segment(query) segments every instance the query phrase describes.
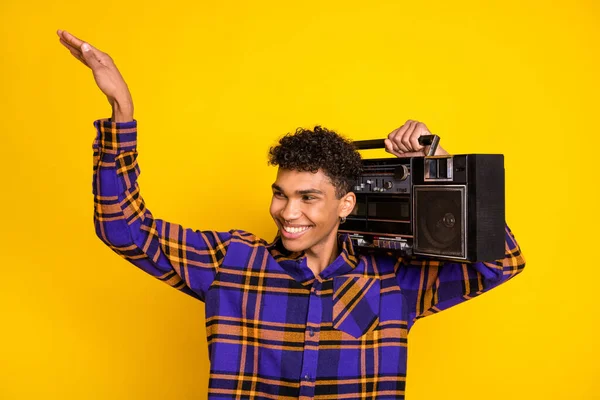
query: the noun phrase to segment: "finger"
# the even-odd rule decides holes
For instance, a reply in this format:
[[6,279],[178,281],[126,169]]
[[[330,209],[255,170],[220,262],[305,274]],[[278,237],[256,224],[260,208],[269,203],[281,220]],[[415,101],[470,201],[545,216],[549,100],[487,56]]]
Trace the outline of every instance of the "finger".
[[394,146],[393,141],[388,138],[389,139],[384,139],[385,147],[386,151],[396,156],[397,157],[404,157],[404,152],[396,149],[398,148]]
[[398,150],[394,142],[395,135],[397,134],[398,129],[395,129],[395,130],[388,134],[387,140],[388,138],[390,145],[390,151],[396,151]]
[[404,152],[408,152],[412,151],[411,149],[410,142],[406,139],[408,135],[412,132],[412,128],[415,121],[411,120],[407,120],[403,126],[398,129],[398,133],[395,138],[395,142],[397,146],[400,150]]
[[404,151],[409,152],[413,152],[417,150],[413,148],[413,147],[410,141],[410,139],[414,132],[416,127],[417,121],[412,120],[408,120],[406,124],[407,126],[406,130],[404,131],[402,136],[400,139],[402,145],[407,149]]
[[80,53],[75,52],[71,51],[71,53],[73,56],[87,67],[89,67],[89,66],[86,61],[85,61]]
[[390,146],[389,144],[390,150],[390,152],[396,151],[400,151],[399,150],[394,141],[394,139],[398,131],[398,129],[395,129],[389,133],[387,139],[388,141],[389,139]]
[[424,146],[421,145],[418,140],[420,136],[429,135],[430,133],[424,123],[418,122],[415,127],[415,128],[409,138],[412,150],[417,152],[424,151]]
[[[88,63],[90,67],[94,64],[98,63],[100,59],[100,55],[103,53],[88,43],[83,41],[66,31],[62,31],[62,35],[63,41],[81,52],[83,57]],[[95,56],[92,58],[89,56],[91,55]],[[87,51],[91,54],[86,54]]]
[[83,43],[81,46],[81,51],[82,57],[90,68],[93,70],[102,64],[97,54],[97,50],[87,43]]
[[399,152],[404,152],[408,150],[401,142],[401,140],[403,133],[402,133],[405,129],[406,127],[404,125],[399,128],[398,128],[388,135],[388,137],[392,143],[392,147],[394,151]]
[[406,152],[401,154],[403,155],[398,157],[422,157],[424,156],[423,152]]
[[[418,133],[417,139],[418,141],[418,137],[431,134],[425,124],[421,123],[417,130],[417,135]],[[425,147],[424,145],[422,150],[425,155],[429,154],[430,149],[432,145],[426,145]]]
[[89,66],[83,57],[81,50],[78,49],[72,46],[68,43],[64,41],[61,36],[60,41],[60,42],[63,46],[69,50],[69,51],[75,58],[86,66],[89,67]]
[[392,142],[389,138],[385,138],[387,139],[384,139],[384,143],[386,152],[391,153],[393,154],[395,151],[394,146],[393,148]]
[[59,38],[60,43],[70,51],[72,52],[76,52],[80,54],[81,54],[81,50],[78,48],[76,48],[65,41],[61,38],[60,40]]
[[385,145],[385,151],[394,155],[399,158],[416,157],[423,157],[423,153],[421,152],[408,152],[396,151],[392,149],[391,148],[392,142],[388,139],[384,139]]
[[390,139],[395,135],[400,128],[396,128],[398,129],[394,129],[393,131],[388,134],[387,138]]
[[70,44],[70,45],[79,49],[82,45],[84,42],[80,39],[78,38],[66,31],[61,31],[61,36],[63,40]]
[[[390,137],[390,140],[395,141],[395,139],[401,137],[404,133],[409,127],[409,122],[411,121],[408,121],[400,127],[391,132],[388,136],[389,139]],[[393,140],[392,138],[393,136]]]
[[394,143],[395,145],[395,146],[398,150],[399,151],[404,153],[410,151],[410,150],[402,141],[402,136],[398,135],[395,139]]

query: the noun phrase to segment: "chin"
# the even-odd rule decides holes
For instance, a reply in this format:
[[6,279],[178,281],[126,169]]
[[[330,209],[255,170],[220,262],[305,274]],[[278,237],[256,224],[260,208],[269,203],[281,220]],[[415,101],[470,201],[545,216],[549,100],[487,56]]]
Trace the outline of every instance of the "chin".
[[282,243],[287,250],[293,252],[299,252],[303,251],[307,249],[307,247],[301,243],[299,243],[296,241],[291,240],[287,240],[283,237],[282,242]]

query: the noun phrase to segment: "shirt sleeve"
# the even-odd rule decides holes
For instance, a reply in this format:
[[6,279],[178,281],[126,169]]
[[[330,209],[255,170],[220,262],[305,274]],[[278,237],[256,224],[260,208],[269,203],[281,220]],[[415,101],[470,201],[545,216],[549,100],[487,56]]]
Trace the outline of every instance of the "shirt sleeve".
[[223,259],[231,239],[231,232],[198,231],[184,228],[177,224],[155,219],[144,203],[137,180],[140,170],[137,161],[137,121],[118,123],[107,120],[99,120],[94,122],[97,134],[93,144],[94,166],[93,182],[95,230],[99,238],[115,252],[142,270],[177,289],[203,301]]
[[505,282],[521,272],[525,265],[525,260],[510,228],[505,226],[505,254],[504,258],[491,262],[480,262],[470,263],[448,262],[425,258],[408,258],[401,261],[396,272],[399,286],[409,306],[409,328],[420,318],[436,313],[477,296]]

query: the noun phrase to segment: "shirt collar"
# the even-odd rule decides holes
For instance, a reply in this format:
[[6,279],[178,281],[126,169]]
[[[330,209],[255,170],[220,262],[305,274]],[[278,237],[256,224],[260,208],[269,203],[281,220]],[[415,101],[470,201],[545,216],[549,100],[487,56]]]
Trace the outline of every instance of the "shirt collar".
[[328,266],[316,278],[306,264],[306,258],[304,252],[292,252],[286,249],[283,245],[279,232],[274,240],[266,246],[268,250],[274,258],[292,277],[303,285],[311,285],[315,279],[319,281],[330,279],[350,272],[354,270],[358,264],[359,258],[356,253],[348,234],[338,234],[338,249],[339,253],[335,260]]

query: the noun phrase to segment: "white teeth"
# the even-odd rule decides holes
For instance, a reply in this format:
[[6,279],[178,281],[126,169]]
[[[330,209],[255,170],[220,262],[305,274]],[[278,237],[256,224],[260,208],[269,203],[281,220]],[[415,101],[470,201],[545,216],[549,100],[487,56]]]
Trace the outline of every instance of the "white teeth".
[[284,227],[284,230],[289,233],[299,233],[304,231],[310,227],[307,226],[303,226],[305,227]]

